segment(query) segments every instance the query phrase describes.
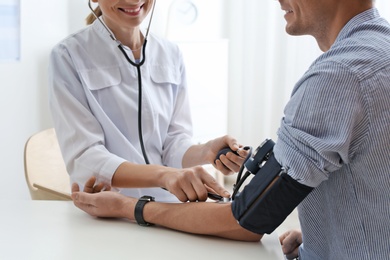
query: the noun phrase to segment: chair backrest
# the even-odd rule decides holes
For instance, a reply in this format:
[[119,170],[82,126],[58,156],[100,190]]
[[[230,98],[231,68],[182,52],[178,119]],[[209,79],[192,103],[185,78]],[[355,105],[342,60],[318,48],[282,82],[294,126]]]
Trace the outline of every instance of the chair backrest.
[[70,194],[71,190],[70,185],[70,180],[61,153],[54,128],[50,128],[42,131],[31,136],[26,142],[24,152],[24,160],[25,176],[32,200],[71,200]]

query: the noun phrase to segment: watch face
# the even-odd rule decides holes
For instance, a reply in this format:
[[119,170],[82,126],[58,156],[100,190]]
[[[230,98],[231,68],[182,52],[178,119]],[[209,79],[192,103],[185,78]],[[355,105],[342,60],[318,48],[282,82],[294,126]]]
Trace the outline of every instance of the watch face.
[[188,0],[183,0],[176,2],[174,5],[174,12],[176,20],[181,23],[185,25],[190,25],[194,23],[197,19],[198,15],[198,11],[197,7],[192,1]]

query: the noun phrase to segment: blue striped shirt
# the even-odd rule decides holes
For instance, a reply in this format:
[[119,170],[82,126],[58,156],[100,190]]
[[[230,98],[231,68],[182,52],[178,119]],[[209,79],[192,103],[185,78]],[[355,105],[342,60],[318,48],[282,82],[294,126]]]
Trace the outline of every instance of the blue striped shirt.
[[373,8],[358,15],[349,21],[341,31],[332,47],[315,61],[295,86],[290,100],[285,109],[285,114],[278,132],[278,140],[274,150],[276,157],[280,164],[289,168],[289,174],[299,182],[315,188],[298,207],[299,216],[303,237],[303,242],[300,248],[300,259],[371,260],[390,259],[390,67],[390,24],[379,16],[377,9]]

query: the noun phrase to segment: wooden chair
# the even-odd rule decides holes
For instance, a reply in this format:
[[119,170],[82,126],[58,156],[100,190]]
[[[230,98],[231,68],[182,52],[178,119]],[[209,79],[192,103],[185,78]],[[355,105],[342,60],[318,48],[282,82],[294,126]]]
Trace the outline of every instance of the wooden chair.
[[31,136],[26,142],[24,152],[24,160],[25,176],[32,200],[71,200],[70,194],[71,190],[70,185],[70,180],[62,156],[59,146],[54,128],[50,128],[42,131]]

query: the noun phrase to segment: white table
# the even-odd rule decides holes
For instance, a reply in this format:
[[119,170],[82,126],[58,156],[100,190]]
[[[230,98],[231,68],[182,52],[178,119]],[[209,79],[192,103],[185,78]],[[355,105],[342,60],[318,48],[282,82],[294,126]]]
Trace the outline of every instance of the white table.
[[0,259],[10,260],[17,259],[38,259],[42,260],[49,259],[57,260],[64,259],[70,260],[79,259],[105,260],[110,259],[178,259],[182,260],[194,259],[201,260],[205,259],[215,260],[264,259],[268,260],[277,259],[284,259],[281,250],[276,233],[263,237],[262,242],[240,242],[211,237],[188,234],[159,227],[142,227],[128,221],[120,219],[101,219],[92,217],[75,207],[71,201],[39,201],[17,200],[0,200]]

